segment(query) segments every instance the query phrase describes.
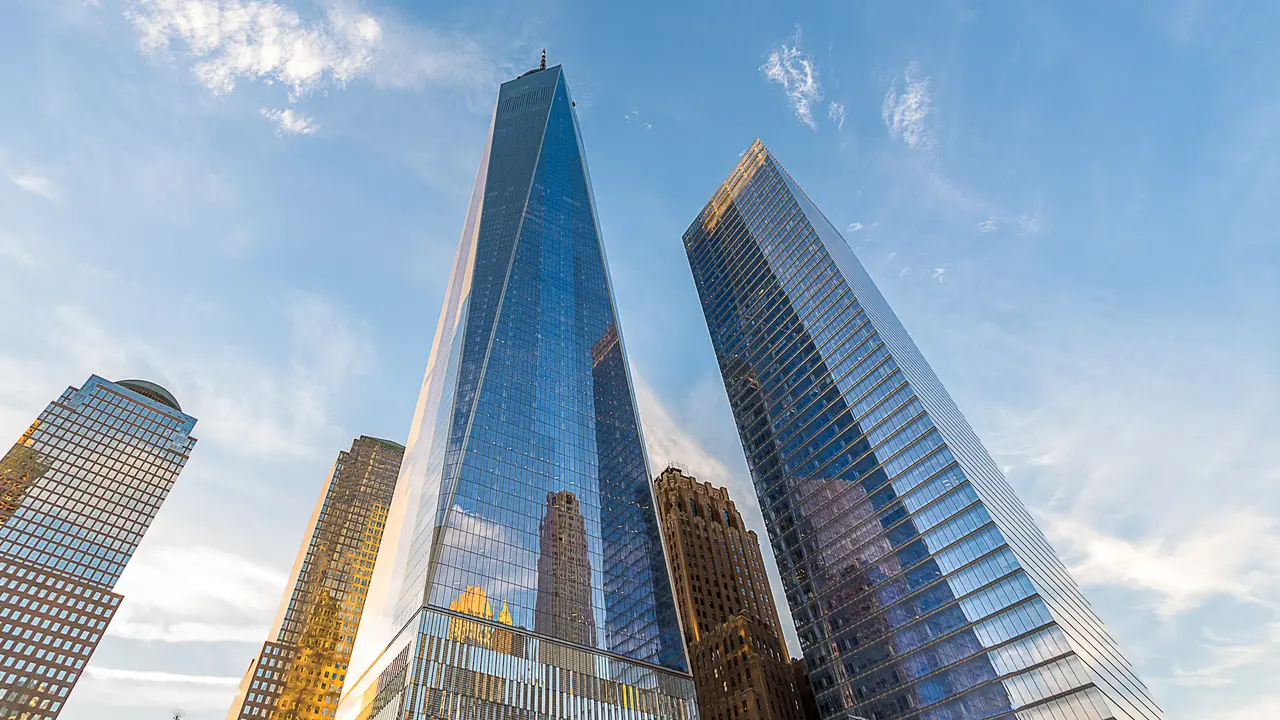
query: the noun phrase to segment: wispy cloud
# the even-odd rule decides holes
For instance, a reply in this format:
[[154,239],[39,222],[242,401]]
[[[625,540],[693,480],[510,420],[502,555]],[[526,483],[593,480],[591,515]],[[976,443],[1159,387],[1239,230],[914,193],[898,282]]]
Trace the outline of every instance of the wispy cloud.
[[229,642],[260,643],[265,641],[269,622],[287,581],[285,573],[247,558],[201,546],[164,546],[156,548],[145,548],[131,561],[116,588],[125,598],[118,615],[108,627],[108,635],[127,639],[167,642]]
[[860,222],[853,222],[846,227],[847,232],[851,233],[855,233],[859,232],[863,230],[865,226]]
[[828,115],[832,122],[836,124],[838,130],[842,130],[846,117],[846,107],[841,103],[832,101],[828,106]]
[[933,268],[931,271],[931,278],[941,283],[946,283],[946,268]]
[[892,138],[899,139],[913,150],[927,153],[933,149],[935,141],[929,118],[933,111],[933,100],[930,86],[931,78],[922,76],[918,63],[913,61],[908,65],[901,78],[895,81],[884,97],[882,108],[882,119]]
[[279,109],[271,109],[263,107],[260,111],[261,115],[277,124],[277,134],[308,135],[314,134],[318,130],[318,126],[308,117],[297,112],[293,108]]
[[783,86],[788,102],[798,119],[812,129],[817,130],[817,124],[813,116],[813,107],[822,100],[822,92],[816,65],[811,55],[802,49],[801,32],[798,26],[790,44],[785,41],[772,51],[760,69],[766,78]]
[[[200,83],[215,95],[229,93],[242,81],[284,86],[291,102],[318,89],[341,87],[362,76],[379,84],[406,88],[430,83],[467,88],[490,80],[494,69],[482,50],[468,39],[439,34],[423,28],[397,25],[381,20],[350,2],[326,4],[318,18],[304,18],[295,9],[271,0],[130,0],[124,13],[137,32],[144,53],[164,55],[183,50],[193,61],[192,69]],[[286,132],[298,132],[282,125]]]
[[[239,682],[238,677],[170,673],[164,671],[121,669],[92,664],[86,667],[85,675],[77,684],[76,691],[69,699],[63,716],[80,717],[170,717],[176,711],[185,717],[197,711],[209,711],[204,717],[214,717],[213,712],[225,713]],[[121,715],[112,714],[107,708],[126,708]]]
[[22,244],[15,239],[10,237],[0,237],[0,258],[6,258],[10,261],[20,266],[29,268],[37,266],[36,257]]
[[1280,645],[1280,623],[1273,623],[1268,626],[1266,636],[1245,642],[1236,642],[1218,637],[1210,631],[1203,633],[1206,641],[1203,654],[1193,659],[1187,658],[1199,666],[1192,669],[1177,666],[1173,673],[1173,683],[1189,687],[1223,687],[1237,684],[1236,673],[1242,669],[1263,666],[1275,662],[1274,652]]
[[190,685],[204,685],[233,687],[239,684],[240,678],[212,676],[178,674],[158,671],[141,671],[100,667],[95,665],[89,665],[86,669],[86,674],[94,678],[150,683]]
[[57,201],[60,197],[60,192],[56,183],[50,178],[35,174],[15,174],[10,176],[10,180],[21,190],[41,196],[50,201]]
[[1013,225],[1017,232],[1025,236],[1036,235],[1043,231],[1041,219],[1034,213],[1024,213],[1014,218],[990,217],[976,224],[974,229],[980,233],[990,233],[998,231],[1002,226]]
[[1074,575],[1081,584],[1122,586],[1152,596],[1157,613],[1167,618],[1198,607],[1214,596],[1228,596],[1246,602],[1258,602],[1280,587],[1280,541],[1273,521],[1250,513],[1238,512],[1218,518],[1210,527],[1193,529],[1181,538],[1128,540],[1103,533],[1079,520],[1067,517],[1047,517],[1047,533],[1067,550],[1066,557]]

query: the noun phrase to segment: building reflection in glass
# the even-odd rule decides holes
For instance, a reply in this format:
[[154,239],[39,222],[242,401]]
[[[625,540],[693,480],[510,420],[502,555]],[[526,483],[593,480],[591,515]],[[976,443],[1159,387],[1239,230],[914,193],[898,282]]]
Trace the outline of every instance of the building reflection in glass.
[[684,235],[686,249],[821,712],[826,718],[949,720],[963,718],[1110,720],[1157,720],[1162,714],[1134,672],[847,244],[762,144],[756,141]]

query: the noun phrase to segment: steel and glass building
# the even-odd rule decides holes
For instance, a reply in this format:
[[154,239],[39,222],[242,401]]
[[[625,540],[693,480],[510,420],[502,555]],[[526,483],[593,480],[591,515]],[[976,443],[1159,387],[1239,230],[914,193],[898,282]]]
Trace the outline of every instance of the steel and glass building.
[[342,699],[340,718],[371,718],[696,718],[694,691],[679,623],[574,105],[560,67],[542,67],[501,85],[420,396],[371,596],[387,608],[381,620],[366,612],[352,665],[369,667]]
[[843,238],[759,141],[750,147],[683,237],[720,367],[823,717],[930,720],[1158,720],[1162,713]]
[[246,671],[226,719],[235,720],[270,718],[277,720],[325,720],[334,716],[348,672],[350,657],[405,449],[395,442],[361,435],[353,441],[350,449],[339,454],[324,483],[309,522],[268,639]]
[[162,387],[140,379],[111,382],[94,375],[79,388],[70,387],[41,413],[0,462],[0,720],[49,720],[57,718],[123,599],[113,588],[185,464],[196,441],[190,435],[197,420],[183,412],[176,399]]

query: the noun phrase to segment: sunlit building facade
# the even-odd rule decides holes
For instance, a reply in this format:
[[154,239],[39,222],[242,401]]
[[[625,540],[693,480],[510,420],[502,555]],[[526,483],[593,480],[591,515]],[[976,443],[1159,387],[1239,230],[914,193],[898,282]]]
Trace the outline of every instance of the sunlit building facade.
[[540,68],[502,84],[423,384],[390,523],[371,593],[386,607],[380,626],[367,611],[352,665],[369,668],[345,695],[338,716],[351,719],[488,718],[695,718],[697,713],[643,446],[573,102],[560,67]]
[[755,142],[683,237],[720,367],[823,717],[930,720],[1158,720],[1163,715],[848,245],[762,144]]
[[349,450],[341,452],[327,477],[306,530],[288,585],[267,642],[247,669],[227,716],[228,720],[271,718],[278,720],[324,720],[334,717],[349,668],[350,657],[404,453],[403,445],[363,435],[353,441]]
[[188,459],[196,441],[190,436],[197,420],[183,412],[176,399],[162,387],[140,379],[111,382],[93,375],[80,388],[70,387],[43,411],[0,462],[0,720],[49,720],[57,718],[123,598],[112,590]]

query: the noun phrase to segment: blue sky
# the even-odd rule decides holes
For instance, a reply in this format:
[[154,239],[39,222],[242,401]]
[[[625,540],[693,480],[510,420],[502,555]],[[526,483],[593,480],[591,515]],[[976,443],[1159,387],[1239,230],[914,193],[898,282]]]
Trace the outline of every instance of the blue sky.
[[1280,466],[1272,430],[1280,421],[1280,255],[1275,228],[1280,224],[1280,8],[1229,0],[1044,3],[616,3],[475,0],[464,4],[289,0],[8,0],[0,14],[0,436],[16,437],[50,398],[93,373],[160,381],[199,419],[197,452],[119,585],[127,601],[63,715],[68,720],[223,717],[236,680],[264,637],[311,506],[335,454],[360,433],[404,440],[498,83],[533,65],[542,46],[565,68],[577,105],[653,463],[679,459],[704,479],[726,485],[764,534],[679,237],[752,139],[759,136],[845,234],[1173,720],[1280,718]]

